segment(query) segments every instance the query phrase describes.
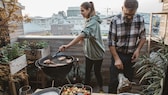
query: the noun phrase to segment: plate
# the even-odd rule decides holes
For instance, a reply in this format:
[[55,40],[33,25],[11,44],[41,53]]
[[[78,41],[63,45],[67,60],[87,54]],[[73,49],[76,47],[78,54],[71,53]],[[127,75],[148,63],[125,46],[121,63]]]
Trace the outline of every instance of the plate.
[[[80,83],[76,83],[76,84],[66,84],[62,88],[60,92],[60,95],[64,95],[64,93],[68,92],[68,93],[73,93],[73,95],[85,95],[86,94],[86,95],[91,95],[92,92],[92,87],[88,85],[84,85]],[[84,93],[86,93],[84,94]]]
[[59,95],[60,91],[58,88],[52,87],[50,88],[46,88],[32,94],[33,95]]

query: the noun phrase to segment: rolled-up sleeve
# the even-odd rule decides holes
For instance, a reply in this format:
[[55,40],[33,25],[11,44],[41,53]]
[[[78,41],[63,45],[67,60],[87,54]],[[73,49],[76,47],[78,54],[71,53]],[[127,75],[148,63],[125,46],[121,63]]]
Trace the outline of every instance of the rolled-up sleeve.
[[87,23],[87,24],[84,29],[83,29],[81,33],[82,33],[86,36],[83,37],[88,38],[90,38],[88,37],[94,36],[92,32],[94,31],[95,24],[92,22],[91,22]]
[[112,20],[110,24],[108,36],[108,46],[115,46],[116,44],[115,45],[116,41],[116,34],[117,36],[116,31],[116,26],[114,20]]

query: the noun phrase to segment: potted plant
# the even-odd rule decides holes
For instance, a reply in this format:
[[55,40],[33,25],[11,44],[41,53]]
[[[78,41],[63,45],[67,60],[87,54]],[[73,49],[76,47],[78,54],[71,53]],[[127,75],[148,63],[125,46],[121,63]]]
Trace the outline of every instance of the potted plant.
[[[19,70],[15,70],[15,68],[12,68],[16,66],[14,65],[21,65],[18,63],[23,62],[24,63],[22,60],[23,59],[27,58],[26,57],[24,53],[24,48],[21,46],[20,45],[18,42],[16,42],[12,44],[9,44],[5,46],[0,49],[0,64],[3,65],[8,65],[10,68],[11,69],[10,72],[11,73],[13,74],[17,72]],[[21,62],[16,62],[17,60],[15,59],[19,59],[21,56],[21,61],[20,59],[19,61]],[[15,61],[15,63],[13,63],[13,61],[14,59]],[[19,64],[14,64],[17,63]]]
[[[24,73],[26,72],[18,72],[21,71],[25,66],[26,68],[27,64],[26,57],[24,53],[24,49],[20,46],[20,44],[16,42],[17,43],[9,44],[1,48],[0,49],[0,86],[5,86],[3,84],[4,82],[8,82],[12,81],[13,82],[18,82],[24,79],[24,81],[27,77],[28,76]],[[1,89],[2,90],[4,89],[2,88],[6,88],[4,87],[0,87]]]
[[44,41],[24,41],[23,40],[22,45],[25,49],[25,52],[27,60],[30,60],[35,61],[42,57],[44,57],[50,54],[50,48],[48,43]]
[[[29,40],[31,41],[24,40],[26,41],[22,41],[21,43],[25,50],[24,49],[26,56],[28,65],[27,67],[27,71],[29,72],[27,72],[29,76],[29,80],[31,80],[30,83],[41,83],[39,82],[45,80],[46,77],[45,76],[43,72],[36,67],[34,63],[35,63],[35,61],[43,57],[45,57],[49,55],[50,53],[50,48],[48,42],[44,41],[33,41]],[[42,86],[43,87],[45,87],[45,83],[43,81]],[[40,77],[40,80],[37,80],[37,77]]]
[[155,47],[150,50],[152,50],[150,54],[149,55],[145,54],[147,55],[142,55],[139,60],[139,61],[135,63],[134,67],[138,68],[136,72],[136,76],[139,77],[140,77],[140,81],[139,81],[142,85],[144,89],[143,88],[142,94],[145,95],[161,95],[163,88],[163,84],[165,77],[165,73],[167,69],[168,63],[168,46],[165,45],[164,42],[160,41],[162,42],[157,43],[157,45],[153,46]]

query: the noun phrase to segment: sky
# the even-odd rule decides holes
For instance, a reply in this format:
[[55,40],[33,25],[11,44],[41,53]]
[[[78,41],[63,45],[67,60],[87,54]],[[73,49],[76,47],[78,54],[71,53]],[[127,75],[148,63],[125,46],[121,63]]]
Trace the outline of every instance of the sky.
[[[60,11],[67,11],[68,7],[80,7],[81,3],[82,3],[88,0],[18,0],[25,8],[26,9],[22,10],[23,15],[28,14],[26,15],[33,16],[38,16],[47,17],[51,17],[53,13],[57,14],[59,10]],[[95,10],[100,12],[103,13],[107,13],[107,8],[111,13],[111,11],[116,12],[121,12],[121,8],[124,0],[90,0],[88,1],[93,1],[95,8]],[[162,0],[138,0],[139,2],[139,7],[137,11],[138,12],[143,12],[147,13],[156,12],[161,12],[162,10],[162,3],[160,1]]]

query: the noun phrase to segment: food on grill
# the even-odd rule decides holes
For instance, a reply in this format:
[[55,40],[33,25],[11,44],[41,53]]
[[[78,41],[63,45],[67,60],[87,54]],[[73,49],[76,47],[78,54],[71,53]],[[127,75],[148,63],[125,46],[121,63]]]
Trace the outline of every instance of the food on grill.
[[43,63],[48,64],[53,64],[54,62],[49,59],[43,61],[45,62]]
[[61,94],[62,95],[91,95],[91,93],[88,89],[87,91],[86,88],[84,88],[74,87],[76,86],[72,87],[63,88],[63,90]]
[[58,57],[58,60],[62,61],[66,59],[66,57],[64,56],[60,56],[62,57]]
[[56,58],[58,59],[47,59],[43,61],[43,63],[48,65],[49,66],[53,66],[51,67],[56,66],[62,66],[68,64],[66,63],[71,63],[72,61],[72,59],[68,58],[65,57],[67,56],[62,56],[60,57]]
[[72,59],[66,59],[66,63],[71,63],[72,61]]

